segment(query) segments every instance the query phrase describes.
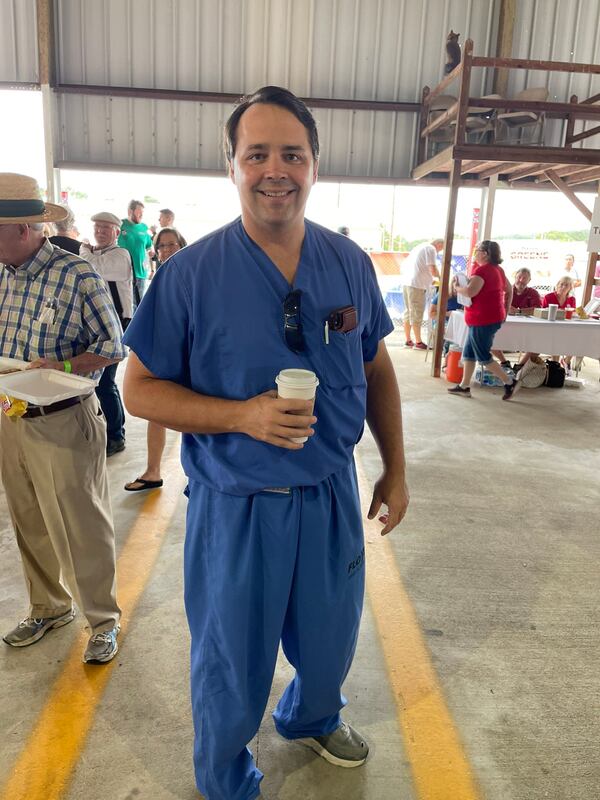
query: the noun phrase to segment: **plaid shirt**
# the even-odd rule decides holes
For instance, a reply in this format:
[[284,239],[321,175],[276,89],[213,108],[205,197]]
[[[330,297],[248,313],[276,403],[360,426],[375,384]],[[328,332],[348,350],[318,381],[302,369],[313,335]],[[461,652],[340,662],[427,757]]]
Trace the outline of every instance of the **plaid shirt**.
[[[38,252],[21,267],[0,266],[0,356],[32,361],[41,358],[63,361],[85,352],[111,359],[123,359],[127,353],[121,341],[122,331],[110,296],[104,282],[89,264],[78,257],[52,245],[47,239]],[[98,370],[92,377],[101,375]]]

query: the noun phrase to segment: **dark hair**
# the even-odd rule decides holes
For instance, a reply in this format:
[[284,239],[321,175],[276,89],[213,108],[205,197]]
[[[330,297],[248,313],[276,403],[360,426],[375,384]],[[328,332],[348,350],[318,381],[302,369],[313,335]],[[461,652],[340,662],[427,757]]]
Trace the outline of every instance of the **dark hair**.
[[476,249],[479,249],[487,253],[491,263],[495,265],[499,265],[504,261],[501,257],[500,245],[496,242],[491,240],[483,240],[477,244]]
[[259,89],[250,95],[246,95],[241,98],[226,123],[224,129],[224,150],[226,161],[231,163],[235,154],[237,129],[241,117],[250,106],[258,103],[279,106],[292,113],[302,124],[307,132],[314,160],[319,160],[319,141],[316,123],[314,118],[305,103],[288,90],[277,86],[267,86]]
[[187,247],[187,242],[177,229],[172,227],[165,227],[160,230],[157,234],[154,240],[154,249],[157,250],[160,244],[160,239],[163,234],[168,233],[174,234],[177,239],[180,248]]
[[137,207],[140,207],[145,208],[144,203],[138,200],[132,199],[129,203],[128,207],[128,211],[130,212],[134,211]]
[[171,209],[167,208],[164,208],[159,210],[159,214],[164,214],[170,216],[174,218],[175,214],[174,213]]

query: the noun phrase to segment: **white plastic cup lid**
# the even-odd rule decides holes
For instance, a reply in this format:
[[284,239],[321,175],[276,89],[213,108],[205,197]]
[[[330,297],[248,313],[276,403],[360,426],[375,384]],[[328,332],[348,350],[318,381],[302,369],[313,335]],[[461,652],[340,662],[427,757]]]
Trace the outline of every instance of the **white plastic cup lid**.
[[318,387],[319,381],[315,373],[309,370],[297,369],[286,369],[280,371],[276,378],[276,382],[285,386],[292,387]]

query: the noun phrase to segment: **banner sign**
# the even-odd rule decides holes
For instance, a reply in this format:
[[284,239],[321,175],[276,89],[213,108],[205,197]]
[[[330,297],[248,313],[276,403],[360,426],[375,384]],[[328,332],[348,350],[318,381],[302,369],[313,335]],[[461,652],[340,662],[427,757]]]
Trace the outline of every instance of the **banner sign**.
[[591,223],[590,235],[588,242],[588,252],[600,252],[600,197],[596,197]]

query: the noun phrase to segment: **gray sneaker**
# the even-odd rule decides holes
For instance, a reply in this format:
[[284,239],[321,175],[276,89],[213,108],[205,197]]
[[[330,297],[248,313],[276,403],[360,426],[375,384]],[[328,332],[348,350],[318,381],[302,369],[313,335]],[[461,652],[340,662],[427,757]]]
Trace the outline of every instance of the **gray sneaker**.
[[343,722],[333,733],[323,736],[298,740],[307,745],[330,763],[340,767],[351,768],[360,766],[365,762],[369,751],[369,746],[362,736],[348,724]]
[[23,620],[11,631],[3,637],[3,641],[9,645],[15,647],[22,647],[30,645],[38,641],[50,630],[64,626],[71,622],[75,616],[75,611],[72,609],[62,615],[56,617],[44,618],[36,618],[28,617]]
[[83,659],[84,663],[106,663],[112,660],[118,651],[117,636],[120,630],[120,625],[118,624],[114,627],[106,631],[91,636],[84,654]]

